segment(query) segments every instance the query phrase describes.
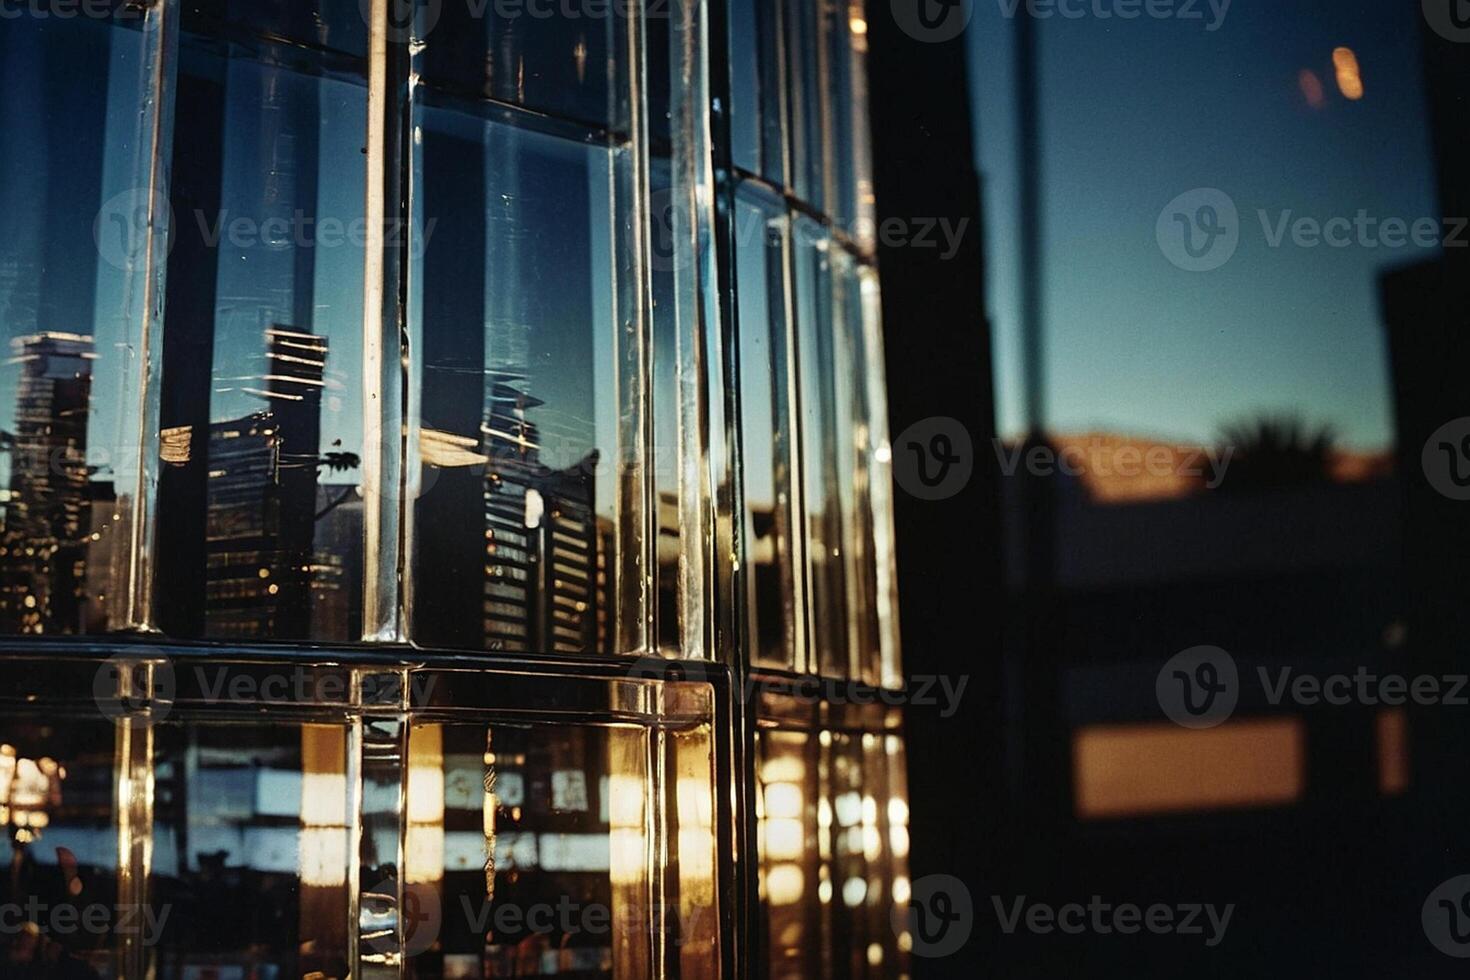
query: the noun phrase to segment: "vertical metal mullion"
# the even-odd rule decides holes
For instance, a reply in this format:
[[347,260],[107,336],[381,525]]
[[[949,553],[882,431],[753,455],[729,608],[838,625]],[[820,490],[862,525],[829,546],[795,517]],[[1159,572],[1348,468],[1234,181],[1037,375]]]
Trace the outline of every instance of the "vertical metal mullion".
[[396,36],[389,21],[391,0],[370,0],[367,115],[365,141],[365,216],[368,233],[364,261],[363,348],[364,421],[363,460],[364,548],[362,640],[398,642],[406,640],[401,597],[405,487],[402,335],[404,319],[403,289],[407,251],[402,234],[387,234],[388,230],[406,228],[403,175],[408,56],[405,40]]
[[161,390],[160,385],[163,356],[163,326],[169,236],[171,172],[178,54],[179,0],[162,0],[155,9],[148,54],[151,66],[149,87],[154,109],[148,143],[148,196],[149,218],[144,287],[145,294],[139,347],[142,359],[138,409],[139,427],[138,465],[132,489],[133,504],[128,537],[127,582],[113,582],[110,591],[124,595],[122,621],[114,626],[155,633],[153,566],[159,508]]

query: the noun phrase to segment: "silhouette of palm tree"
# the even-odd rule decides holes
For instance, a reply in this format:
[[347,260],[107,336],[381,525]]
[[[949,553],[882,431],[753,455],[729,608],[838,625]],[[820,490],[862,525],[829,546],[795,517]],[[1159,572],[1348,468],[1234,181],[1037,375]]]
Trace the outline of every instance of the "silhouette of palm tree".
[[1223,426],[1221,435],[1222,451],[1232,452],[1217,490],[1230,492],[1270,490],[1329,482],[1337,433],[1328,425],[1313,427],[1296,415],[1264,416]]

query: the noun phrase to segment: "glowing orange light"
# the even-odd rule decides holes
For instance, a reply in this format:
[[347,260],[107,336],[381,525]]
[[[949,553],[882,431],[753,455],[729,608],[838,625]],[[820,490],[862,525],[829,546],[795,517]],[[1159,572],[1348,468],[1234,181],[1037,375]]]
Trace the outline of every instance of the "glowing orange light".
[[1358,58],[1351,48],[1339,47],[1333,51],[1333,60],[1336,71],[1337,84],[1344,97],[1353,101],[1363,99],[1365,92]]

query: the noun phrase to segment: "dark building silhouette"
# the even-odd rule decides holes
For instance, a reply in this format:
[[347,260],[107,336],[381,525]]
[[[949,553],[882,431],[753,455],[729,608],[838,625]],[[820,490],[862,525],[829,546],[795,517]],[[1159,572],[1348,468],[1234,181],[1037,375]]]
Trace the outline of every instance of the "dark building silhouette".
[[206,543],[206,625],[210,635],[259,638],[310,636],[313,582],[317,563],[313,546],[317,507],[317,472],[319,456],[321,395],[327,352],[326,339],[275,325],[266,331],[267,365],[262,387],[245,389],[269,402],[268,410],[210,425]]
[[5,512],[3,576],[0,580],[0,620],[8,632],[36,634],[76,632],[80,628],[87,537],[90,532],[91,499],[88,484],[86,453],[94,352],[92,337],[77,334],[46,332],[14,339],[12,363],[21,369],[12,442],[10,496]]
[[358,487],[320,483],[317,493],[317,512],[313,569],[311,585],[311,638],[325,642],[361,635],[362,580],[363,576],[362,550],[364,509],[362,496]]
[[[1448,247],[1436,258],[1387,271],[1380,279],[1381,312],[1387,335],[1393,386],[1399,471],[1402,475],[1405,577],[1402,584],[1408,652],[1413,671],[1424,675],[1466,673],[1465,638],[1470,627],[1470,604],[1466,604],[1464,583],[1470,575],[1470,514],[1465,503],[1443,495],[1427,481],[1421,456],[1430,437],[1443,425],[1470,415],[1470,388],[1465,378],[1470,352],[1467,312],[1470,308],[1470,248]],[[1424,854],[1433,855],[1414,883],[1423,887],[1470,856],[1457,816],[1470,804],[1470,786],[1462,747],[1470,727],[1463,711],[1408,708],[1412,763],[1411,784],[1423,811],[1414,832]],[[1470,99],[1470,62],[1463,44],[1434,32],[1425,22],[1421,27],[1425,95],[1437,182],[1439,214],[1451,220],[1470,214],[1470,137],[1464,122]]]
[[[879,245],[890,430],[895,440],[910,424],[935,415],[957,419],[975,437],[977,470],[964,492],[935,503],[897,492],[894,499],[904,671],[911,676],[959,671],[973,675],[963,705],[949,721],[919,710],[906,717],[910,782],[928,791],[912,810],[911,877],[917,881],[932,873],[950,874],[972,883],[990,881],[1003,813],[988,788],[1007,785],[998,747],[1004,744],[1000,656],[972,653],[999,650],[1006,613],[1000,563],[999,473],[981,446],[996,430],[982,235],[971,233],[948,262],[932,250]],[[965,38],[932,44],[909,35],[886,9],[868,18],[869,74],[876,222],[927,214],[969,219],[973,228],[981,228],[980,180],[975,168]],[[914,962],[914,976],[971,976],[994,967],[976,942],[950,958]],[[955,746],[976,746],[963,779],[955,779]],[[972,815],[971,832],[954,834],[955,814]]]
[[132,507],[131,501],[125,496],[120,502],[113,482],[94,480],[88,486],[91,513],[88,532],[85,536],[85,563],[83,571],[83,607],[81,617],[81,632],[88,634],[105,634],[125,619],[123,611],[128,597],[125,590],[115,587],[114,583],[125,582],[123,563],[127,558],[126,540],[120,542],[120,534],[126,530],[126,525],[121,523],[124,509]]

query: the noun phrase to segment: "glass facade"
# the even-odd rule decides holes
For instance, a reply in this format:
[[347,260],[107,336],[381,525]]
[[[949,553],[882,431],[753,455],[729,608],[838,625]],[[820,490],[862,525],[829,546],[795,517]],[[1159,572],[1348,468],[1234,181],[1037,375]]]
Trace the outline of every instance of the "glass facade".
[[[903,719],[810,690],[900,687],[887,440],[864,94],[866,27],[861,6],[793,0],[552,5],[372,0],[170,0],[89,4],[81,16],[43,0],[0,22],[0,59],[22,83],[0,106],[0,140],[15,177],[0,188],[9,232],[0,243],[0,322],[11,351],[0,377],[0,637],[7,673],[0,736],[0,815],[13,857],[0,940],[10,961],[105,977],[904,977],[907,944],[889,911],[907,903]],[[57,928],[96,909],[95,929]]]

